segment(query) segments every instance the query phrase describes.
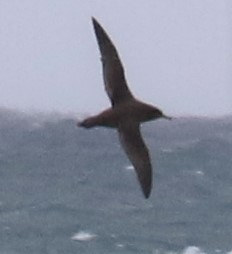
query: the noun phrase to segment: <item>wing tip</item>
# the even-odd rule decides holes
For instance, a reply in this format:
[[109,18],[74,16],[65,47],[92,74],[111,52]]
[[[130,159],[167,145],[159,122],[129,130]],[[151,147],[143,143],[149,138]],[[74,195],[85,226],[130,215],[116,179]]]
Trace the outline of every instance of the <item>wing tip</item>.
[[[113,44],[108,34],[107,33],[95,17],[92,16],[92,21],[96,37],[97,37],[97,39],[99,46],[100,46],[104,44],[104,48],[106,44],[109,45],[114,48]],[[103,45],[101,48],[103,49]]]
[[97,32],[97,29],[98,31],[100,27],[102,29],[100,24],[95,17],[92,16],[91,18],[95,32]]
[[[142,191],[145,198],[148,199],[150,196],[152,188],[152,170],[151,170],[148,172],[141,178],[141,174],[139,177],[138,175],[139,179],[139,180]],[[152,168],[150,167],[149,167],[150,169]]]
[[142,186],[142,189],[145,199],[148,199],[150,196],[151,192],[151,188],[143,188]]
[[95,17],[93,16],[92,15],[91,19],[93,23],[94,24],[98,23]]

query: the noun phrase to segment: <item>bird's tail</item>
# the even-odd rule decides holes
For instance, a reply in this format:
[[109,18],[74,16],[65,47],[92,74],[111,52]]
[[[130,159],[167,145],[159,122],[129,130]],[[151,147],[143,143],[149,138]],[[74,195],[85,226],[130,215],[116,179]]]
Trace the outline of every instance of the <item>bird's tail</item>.
[[84,119],[84,120],[77,123],[77,126],[85,128],[91,128],[95,126],[96,126],[96,121],[95,117],[90,117],[86,119]]

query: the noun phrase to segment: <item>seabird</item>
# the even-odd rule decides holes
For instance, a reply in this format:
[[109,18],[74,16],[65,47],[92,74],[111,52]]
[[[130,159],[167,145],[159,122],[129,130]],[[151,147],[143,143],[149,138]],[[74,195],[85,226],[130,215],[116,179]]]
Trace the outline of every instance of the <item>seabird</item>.
[[93,25],[100,51],[103,70],[103,76],[105,89],[111,103],[111,107],[96,115],[88,118],[78,123],[78,126],[86,128],[90,128],[98,126],[108,127],[117,129],[122,147],[130,160],[135,170],[145,198],[148,198],[150,194],[152,186],[152,167],[148,150],[142,138],[140,131],[140,125],[141,123],[161,118],[172,119],[164,115],[160,109],[142,102],[135,98],[131,92],[127,84],[122,63],[116,49],[109,36],[96,19],[92,17]]

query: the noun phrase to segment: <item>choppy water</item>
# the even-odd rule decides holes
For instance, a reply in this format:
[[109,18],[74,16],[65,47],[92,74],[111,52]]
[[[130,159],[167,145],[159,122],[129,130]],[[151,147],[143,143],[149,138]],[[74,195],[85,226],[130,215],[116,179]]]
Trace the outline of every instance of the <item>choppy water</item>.
[[158,121],[144,125],[143,133],[150,151],[154,168],[155,187],[149,200],[144,199],[131,166],[119,145],[116,131],[100,128],[88,131],[76,128],[74,118],[68,116],[44,115],[31,116],[7,110],[0,110],[0,253],[7,254],[47,253],[52,254],[101,253],[134,253],[147,254],[178,253],[189,254],[212,253],[232,253],[232,118],[208,119],[179,118],[173,121]]

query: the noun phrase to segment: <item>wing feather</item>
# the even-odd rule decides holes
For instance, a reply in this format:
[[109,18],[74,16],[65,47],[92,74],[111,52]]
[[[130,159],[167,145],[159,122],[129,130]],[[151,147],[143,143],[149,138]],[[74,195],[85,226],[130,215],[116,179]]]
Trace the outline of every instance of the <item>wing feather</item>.
[[120,103],[130,98],[133,98],[132,94],[129,89],[126,82],[123,65],[122,64],[116,49],[108,35],[95,18],[92,18],[94,29],[98,43],[98,45],[100,50],[103,69],[103,74],[105,89],[111,101],[112,106]]
[[134,167],[143,192],[145,197],[148,198],[150,194],[152,186],[152,167],[151,165],[149,153],[147,148],[142,138],[140,131],[139,125],[137,124],[129,124],[125,125],[125,124],[120,126],[118,130],[121,143],[129,159]]

